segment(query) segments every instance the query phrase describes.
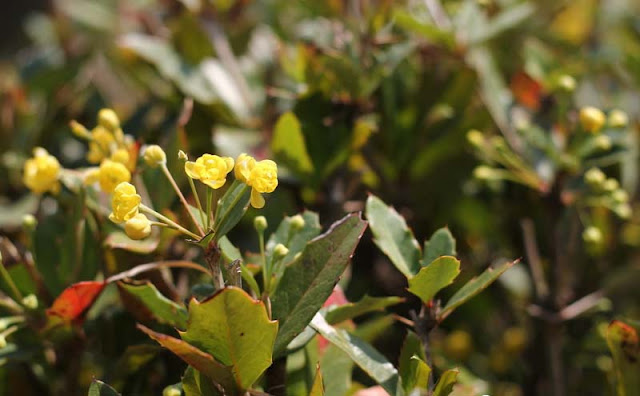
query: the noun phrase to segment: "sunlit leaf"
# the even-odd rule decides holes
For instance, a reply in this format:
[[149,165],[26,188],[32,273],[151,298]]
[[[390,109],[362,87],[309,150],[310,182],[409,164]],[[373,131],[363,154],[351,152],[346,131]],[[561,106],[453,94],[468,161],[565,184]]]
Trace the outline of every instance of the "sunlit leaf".
[[420,270],[417,275],[409,279],[409,291],[420,298],[426,305],[436,294],[436,293],[453,282],[460,272],[460,261],[450,256],[443,256],[438,258],[425,267]]

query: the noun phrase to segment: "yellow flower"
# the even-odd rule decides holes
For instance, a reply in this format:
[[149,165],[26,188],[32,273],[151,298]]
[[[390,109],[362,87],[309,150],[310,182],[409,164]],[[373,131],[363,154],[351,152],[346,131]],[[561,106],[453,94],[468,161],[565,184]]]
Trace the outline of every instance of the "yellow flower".
[[229,157],[220,157],[216,155],[208,154],[204,154],[195,161],[196,162],[189,161],[185,163],[185,171],[190,178],[199,180],[214,189],[217,189],[221,187],[225,184],[227,174],[233,169],[234,163],[233,159]]
[[255,159],[245,153],[243,153],[238,156],[235,167],[234,172],[235,178],[240,181],[248,184],[251,172],[256,163]]
[[151,232],[151,223],[147,217],[143,213],[139,213],[125,222],[125,232],[131,239],[138,240],[143,239],[149,236]]
[[126,222],[138,214],[139,206],[141,202],[141,197],[137,193],[135,187],[131,184],[127,182],[122,182],[114,189],[112,200],[112,212],[109,216],[110,220],[116,223]]
[[99,163],[111,153],[111,147],[115,142],[115,138],[109,130],[99,124],[91,131],[91,141],[89,145],[89,152],[87,156],[88,161],[92,163]]
[[257,162],[253,166],[249,175],[248,185],[252,187],[251,196],[251,205],[256,208],[260,208],[264,207],[265,201],[261,194],[262,193],[269,193],[274,191],[278,184],[277,173],[277,166],[275,162],[271,160],[264,160]]
[[57,159],[49,154],[44,148],[39,147],[34,149],[34,157],[25,162],[23,180],[25,185],[32,191],[39,194],[49,191],[56,194],[60,189],[59,176],[61,167]]
[[600,110],[594,107],[585,107],[580,110],[579,117],[580,122],[585,131],[592,133],[596,133],[599,132],[606,122],[606,118],[604,113]]
[[164,151],[160,146],[156,145],[151,145],[146,147],[144,151],[143,157],[147,165],[154,168],[163,164],[166,164],[166,155]]
[[120,148],[113,153],[110,158],[112,161],[120,163],[126,166],[130,163],[130,154],[128,150],[124,148]]
[[108,108],[104,108],[99,111],[98,116],[98,124],[106,128],[111,131],[115,131],[120,128],[120,121],[117,115],[114,110]]
[[98,181],[102,190],[108,193],[112,193],[119,184],[123,182],[129,182],[131,179],[131,175],[128,169],[122,163],[116,162],[106,159],[101,163],[97,177],[97,181]]

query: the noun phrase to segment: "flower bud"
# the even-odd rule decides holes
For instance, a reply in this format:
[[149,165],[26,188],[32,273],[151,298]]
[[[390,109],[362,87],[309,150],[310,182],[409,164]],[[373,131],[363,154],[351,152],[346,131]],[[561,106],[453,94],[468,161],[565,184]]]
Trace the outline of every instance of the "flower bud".
[[267,219],[263,216],[256,216],[254,219],[254,228],[259,232],[263,232],[268,226]]
[[113,132],[114,132],[120,128],[120,121],[115,111],[111,109],[106,108],[100,110],[98,114],[98,124]]
[[618,205],[614,208],[614,213],[620,218],[624,220],[626,220],[630,218],[632,214],[632,210],[631,206],[627,203],[623,203]]
[[162,396],[181,396],[182,392],[177,388],[174,386],[173,385],[166,387],[163,391]]
[[37,226],[38,222],[36,218],[31,214],[27,214],[23,216],[22,221],[22,226],[24,230],[28,232],[32,232]]
[[302,229],[305,225],[305,221],[303,217],[299,214],[294,216],[290,219],[291,228],[295,231]]
[[583,231],[582,236],[584,242],[586,243],[593,244],[597,244],[601,242],[603,238],[603,237],[602,233],[600,229],[594,226],[589,226]]
[[605,182],[606,178],[605,174],[598,168],[591,168],[585,173],[584,178],[585,182],[591,186],[596,187],[601,185]]
[[125,232],[130,239],[136,240],[140,240],[145,238],[149,236],[151,232],[151,223],[145,215],[141,213],[139,213],[133,217],[125,222]]
[[610,178],[605,180],[605,181],[602,185],[603,190],[608,192],[612,192],[616,191],[619,187],[619,183],[616,179]]
[[614,191],[611,196],[616,203],[625,203],[629,201],[629,195],[625,190],[619,189],[615,191]]
[[475,129],[471,129],[473,130],[468,131],[466,135],[466,138],[469,143],[473,146],[477,148],[479,148],[483,146],[485,139],[483,133]]
[[71,121],[70,121],[69,125],[73,134],[79,138],[89,140],[91,139],[91,134],[88,129],[81,124],[74,120],[73,120]]
[[576,82],[575,80],[572,76],[564,74],[566,75],[561,75],[558,79],[557,84],[560,89],[568,93],[570,93],[574,91],[576,87]]
[[593,107],[584,107],[580,110],[579,117],[580,122],[585,131],[592,133],[598,133],[604,125],[606,120],[605,115],[600,109]]
[[276,260],[279,259],[283,258],[289,253],[289,249],[282,244],[277,244],[274,248],[273,255]]
[[473,172],[474,177],[479,180],[488,180],[497,179],[496,169],[484,165],[480,165],[475,168]]
[[612,145],[611,139],[608,136],[604,135],[600,135],[596,137],[594,142],[597,148],[601,150],[606,151],[611,149]]
[[6,337],[4,335],[0,335],[0,349],[2,349],[6,347],[7,345]]
[[146,147],[143,156],[145,163],[150,167],[154,168],[161,165],[166,164],[166,155],[164,151],[160,146],[156,145],[151,145]]
[[624,111],[617,109],[613,109],[609,114],[608,119],[608,123],[610,127],[615,128],[623,128],[627,126],[629,121],[628,116]]
[[179,150],[178,155],[179,160],[188,161],[188,156],[183,150]]
[[38,301],[37,297],[33,294],[29,294],[22,299],[22,304],[27,308],[33,310],[37,309],[38,305]]

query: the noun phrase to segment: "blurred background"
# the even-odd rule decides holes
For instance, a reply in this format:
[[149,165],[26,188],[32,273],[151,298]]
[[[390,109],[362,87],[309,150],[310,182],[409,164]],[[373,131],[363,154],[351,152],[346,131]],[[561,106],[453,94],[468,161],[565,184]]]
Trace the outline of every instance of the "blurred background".
[[[272,229],[282,218],[306,208],[318,212],[324,227],[349,212],[363,210],[367,193],[375,193],[404,216],[420,242],[445,225],[457,239],[463,279],[469,279],[494,262],[522,257],[523,261],[505,274],[498,283],[457,311],[434,333],[433,346],[435,367],[459,366],[465,383],[492,395],[541,395],[553,388],[548,354],[559,354],[565,395],[613,395],[612,361],[602,334],[611,318],[639,318],[640,216],[615,216],[599,207],[588,207],[588,221],[567,197],[591,165],[598,165],[631,196],[631,209],[637,205],[638,171],[637,119],[640,114],[640,3],[634,0],[326,0],[56,0],[7,1],[0,16],[0,234],[21,249],[27,244],[21,228],[23,214],[36,214],[40,223],[34,243],[35,253],[54,268],[60,259],[65,218],[73,203],[31,195],[22,183],[22,166],[36,146],[46,147],[67,168],[86,167],[86,147],[70,132],[69,120],[95,126],[97,110],[110,106],[120,115],[124,130],[141,144],[158,143],[166,149],[171,169],[179,169],[177,150],[182,149],[194,157],[206,152],[235,157],[242,152],[279,161],[280,185],[263,211]],[[61,372],[61,366],[43,369],[37,350],[1,357],[0,382],[6,394],[59,394],[69,381],[84,390],[93,376],[109,373],[130,343],[145,338],[135,332],[134,319],[115,303],[105,304],[85,324],[86,334],[77,373]],[[405,316],[420,303],[406,292],[405,279],[375,246],[367,232],[355,254],[350,273],[340,281],[350,302],[368,295],[401,295],[409,300],[394,309]],[[566,262],[564,294],[551,305],[558,309],[592,292],[602,292],[586,313],[558,326],[553,346],[531,305],[539,306],[530,265],[532,256],[544,271],[552,273],[560,261]],[[627,128],[611,134],[615,147],[610,152],[585,158],[565,150],[561,141],[571,134],[582,106],[624,110],[629,120]],[[477,129],[487,137],[504,137],[518,158],[545,188],[533,188],[520,180],[480,177],[474,169],[488,160],[466,140],[469,129]],[[180,362],[164,355],[139,369],[148,374],[123,378],[125,394],[159,394],[163,386],[180,380]],[[159,256],[184,257],[189,248],[176,241],[148,254],[116,259],[95,237],[90,263],[82,271],[84,279]],[[395,363],[406,327],[382,314],[366,318],[377,347]],[[149,195],[158,208],[175,203],[169,186],[158,176]],[[249,219],[230,238],[243,249],[257,249]],[[285,112],[293,112],[301,127],[278,130],[276,122]],[[184,128],[176,127],[187,97],[192,99],[192,116]],[[597,224],[603,235],[596,241],[580,238],[588,224]],[[372,381],[356,370],[354,380],[368,387]],[[578,228],[563,233],[565,220]],[[54,296],[62,284],[50,286]]]

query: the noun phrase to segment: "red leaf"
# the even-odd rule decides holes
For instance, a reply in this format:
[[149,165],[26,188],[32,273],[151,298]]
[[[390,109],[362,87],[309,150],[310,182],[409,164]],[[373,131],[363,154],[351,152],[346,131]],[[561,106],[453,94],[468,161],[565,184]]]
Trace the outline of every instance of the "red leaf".
[[88,281],[76,283],[66,288],[56,299],[51,307],[47,311],[47,315],[54,315],[70,321],[77,319],[87,310],[96,299],[106,285],[106,282]]
[[524,72],[518,72],[511,77],[510,87],[512,92],[517,101],[522,105],[530,109],[535,111],[539,109],[544,95],[543,88],[540,83]]

